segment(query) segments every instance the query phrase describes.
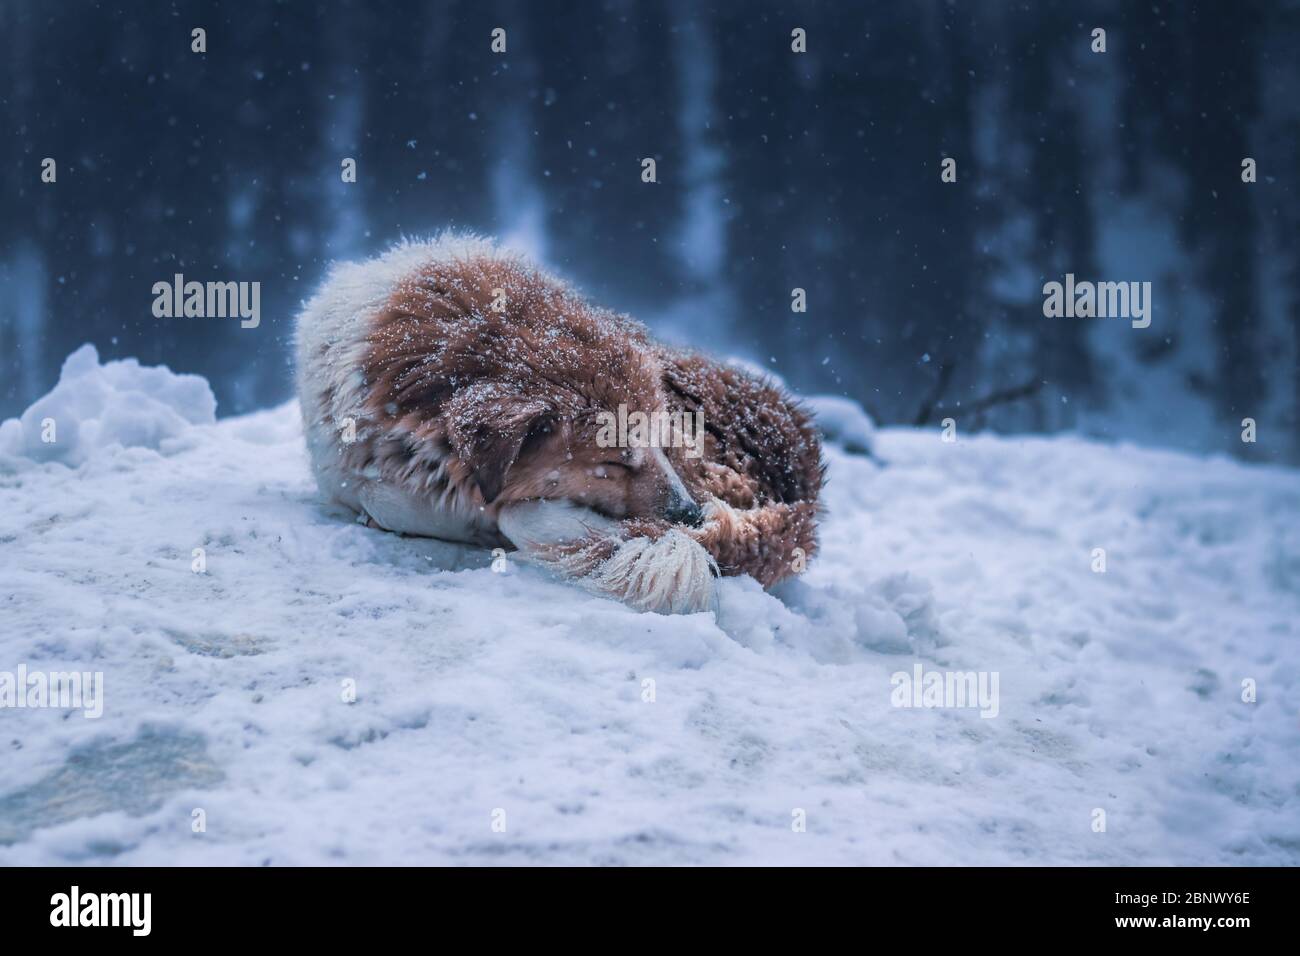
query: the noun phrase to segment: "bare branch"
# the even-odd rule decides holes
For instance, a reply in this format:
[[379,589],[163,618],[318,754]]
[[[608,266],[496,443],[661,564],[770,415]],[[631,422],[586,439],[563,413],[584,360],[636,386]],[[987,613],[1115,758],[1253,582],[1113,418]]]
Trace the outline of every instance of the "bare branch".
[[922,404],[914,420],[914,426],[920,426],[926,424],[930,419],[935,408],[941,400],[951,380],[955,364],[945,360],[940,362],[937,377],[933,388]]

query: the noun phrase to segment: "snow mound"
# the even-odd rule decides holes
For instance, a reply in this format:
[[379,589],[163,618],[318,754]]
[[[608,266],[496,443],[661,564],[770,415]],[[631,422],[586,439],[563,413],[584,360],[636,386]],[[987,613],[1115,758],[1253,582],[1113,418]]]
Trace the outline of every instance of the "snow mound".
[[[1300,491],[1297,472],[1065,438],[940,440],[939,430],[881,429],[874,440],[889,468],[831,443],[820,552],[805,574],[768,594],[750,579],[723,579],[716,609],[678,617],[638,612],[555,580],[502,554],[374,531],[320,505],[293,404],[159,439],[165,457],[105,436],[105,407],[147,398],[185,422],[211,420],[210,395],[166,372],[151,388],[133,362],[88,369],[79,352],[58,391],[95,457],[84,467],[0,471],[0,701],[7,671],[103,673],[103,716],[90,720],[74,707],[0,709],[0,864],[834,863],[839,864],[1300,864]],[[897,684],[922,671],[997,677],[996,708],[899,706]]]
[[76,466],[86,462],[100,450],[113,446],[162,449],[167,440],[178,437],[193,425],[214,423],[216,402],[208,382],[200,376],[174,373],[164,366],[144,367],[135,358],[100,364],[96,347],[87,343],[66,358],[56,387],[29,407],[19,419],[10,419],[0,424],[0,454]]
[[874,422],[860,404],[845,397],[830,395],[819,395],[803,398],[802,402],[814,415],[816,424],[827,442],[838,444],[851,454],[873,455],[876,430]]

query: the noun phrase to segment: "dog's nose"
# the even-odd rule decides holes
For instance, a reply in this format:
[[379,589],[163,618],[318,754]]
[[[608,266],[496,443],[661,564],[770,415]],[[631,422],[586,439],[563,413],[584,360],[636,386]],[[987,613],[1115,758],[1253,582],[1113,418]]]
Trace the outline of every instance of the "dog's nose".
[[693,502],[673,503],[665,512],[664,516],[668,521],[693,527],[698,527],[703,523],[704,513],[700,506]]

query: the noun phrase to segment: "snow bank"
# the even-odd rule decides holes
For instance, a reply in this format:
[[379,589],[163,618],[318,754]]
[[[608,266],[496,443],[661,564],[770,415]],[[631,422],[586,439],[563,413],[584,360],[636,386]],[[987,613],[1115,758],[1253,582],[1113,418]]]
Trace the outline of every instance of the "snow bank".
[[63,364],[58,385],[26,410],[20,419],[9,419],[0,424],[0,454],[40,461],[55,461],[76,467],[89,459],[98,450],[115,445],[161,449],[167,439],[179,436],[192,425],[214,423],[216,401],[206,380],[196,375],[176,375],[164,366],[143,368],[135,358],[101,364],[95,347],[87,343],[69,356]]
[[850,453],[871,455],[874,449],[876,429],[873,421],[859,403],[845,397],[830,395],[817,395],[802,399],[803,404],[813,412],[817,425],[826,441],[840,446]]
[[[1300,864],[1300,656],[1300,481],[1296,472],[1062,438],[940,440],[938,430],[883,429],[874,436],[884,466],[832,444],[822,553],[803,576],[769,595],[748,580],[723,581],[717,611],[675,618],[634,612],[511,563],[498,574],[489,553],[368,530],[318,504],[293,405],[211,424],[211,398],[198,386],[108,384],[128,362],[88,368],[82,352],[58,408],[80,424],[82,468],[11,467],[0,459],[0,670],[102,672],[104,716],[89,720],[73,707],[0,709],[0,864],[840,863]],[[996,717],[971,707],[898,707],[898,680],[922,671],[998,675]],[[129,393],[171,410],[166,438],[102,424]],[[74,400],[81,377],[103,401]]]

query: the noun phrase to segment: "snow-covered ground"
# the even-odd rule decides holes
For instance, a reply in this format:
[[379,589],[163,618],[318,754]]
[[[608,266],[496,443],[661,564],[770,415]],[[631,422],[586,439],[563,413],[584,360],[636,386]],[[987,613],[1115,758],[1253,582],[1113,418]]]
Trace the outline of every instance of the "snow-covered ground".
[[[0,708],[0,864],[834,863],[839,864],[1300,864],[1300,476],[1298,472],[1064,438],[1009,439],[889,428],[875,435],[875,459],[831,446],[823,552],[802,579],[770,596],[746,579],[723,581],[717,611],[679,618],[635,613],[513,563],[498,574],[489,555],[364,529],[318,504],[293,406],[215,422],[203,380],[97,360],[85,350],[71,359],[61,386],[23,419],[0,426],[0,670],[103,672],[104,716],[91,720],[76,708]],[[974,708],[896,707],[892,675],[923,670],[997,675],[996,717]],[[872,436],[835,413],[857,448]],[[40,442],[43,418],[54,420],[57,442]],[[1258,699],[1243,702],[1243,680],[1253,680]]]

